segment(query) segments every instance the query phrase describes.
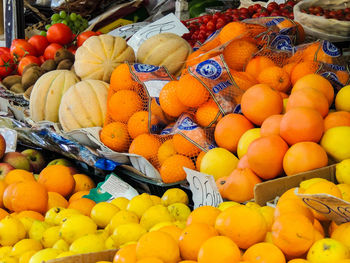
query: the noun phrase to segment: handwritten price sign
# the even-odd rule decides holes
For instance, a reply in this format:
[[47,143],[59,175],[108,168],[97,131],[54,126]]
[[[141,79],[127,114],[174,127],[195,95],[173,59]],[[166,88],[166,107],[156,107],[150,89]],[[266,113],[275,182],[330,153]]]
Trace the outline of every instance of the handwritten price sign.
[[192,197],[194,204],[194,208],[202,206],[212,206],[217,207],[223,200],[219,192],[215,183],[213,176],[207,175],[190,169],[184,168],[187,175],[187,180],[190,185],[190,189],[192,193]]

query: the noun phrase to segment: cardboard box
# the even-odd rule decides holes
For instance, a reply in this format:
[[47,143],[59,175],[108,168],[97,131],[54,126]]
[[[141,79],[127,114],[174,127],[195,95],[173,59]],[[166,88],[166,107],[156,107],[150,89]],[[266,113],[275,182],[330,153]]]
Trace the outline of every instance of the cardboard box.
[[62,258],[55,259],[47,261],[47,263],[95,263],[99,261],[113,261],[113,260],[115,253],[119,250],[115,249],[113,250],[109,250],[98,252],[93,253],[81,254],[76,255]]

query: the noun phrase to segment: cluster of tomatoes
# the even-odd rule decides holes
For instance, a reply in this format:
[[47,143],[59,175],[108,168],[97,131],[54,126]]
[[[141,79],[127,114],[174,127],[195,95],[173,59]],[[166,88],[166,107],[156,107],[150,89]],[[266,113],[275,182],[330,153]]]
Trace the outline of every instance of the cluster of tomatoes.
[[296,3],[294,0],[290,0],[285,3],[281,4],[274,2],[269,3],[266,8],[258,4],[251,5],[247,8],[242,7],[237,9],[228,9],[224,12],[221,13],[219,12],[212,15],[205,15],[194,19],[188,20],[184,22],[185,26],[189,29],[189,33],[183,35],[183,38],[187,40],[193,47],[197,41],[202,43],[214,32],[224,26],[228,23],[234,21],[239,21],[250,18],[254,18],[272,16],[283,16],[294,20],[293,8]]
[[45,61],[49,59],[53,59],[57,51],[62,48],[65,47],[74,54],[76,49],[89,37],[93,35],[99,35],[99,33],[88,31],[82,33],[77,36],[73,34],[70,28],[66,25],[62,23],[56,23],[47,30],[46,36],[40,35],[35,35],[27,40],[23,39],[15,39],[13,40],[10,48],[0,47],[0,80],[11,74],[17,74],[21,75],[25,66],[34,63],[40,66]]
[[328,19],[335,19],[343,21],[350,21],[350,7],[342,9],[334,10],[323,9],[322,7],[318,6],[312,6],[308,8],[301,10],[301,12],[317,16],[322,16]]

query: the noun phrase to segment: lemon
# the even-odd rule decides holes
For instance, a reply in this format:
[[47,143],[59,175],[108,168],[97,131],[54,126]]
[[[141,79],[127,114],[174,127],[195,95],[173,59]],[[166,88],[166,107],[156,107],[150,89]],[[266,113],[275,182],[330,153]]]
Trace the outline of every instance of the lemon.
[[29,250],[31,251],[27,251],[22,254],[19,258],[19,263],[28,263],[30,259],[37,251],[38,250]]
[[0,259],[0,263],[18,263],[18,259],[15,257],[10,256],[6,256],[6,257]]
[[282,114],[286,113],[286,109],[288,102],[288,98],[284,98],[283,100],[283,104],[282,113],[280,114]]
[[0,221],[0,245],[5,246],[11,246],[13,245],[25,237],[26,233],[24,226],[21,221],[17,218],[13,216],[9,215],[4,218]]
[[55,218],[55,225],[62,225],[63,222],[68,218],[74,215],[81,215],[83,214],[79,211],[74,209],[66,208],[68,209],[61,210],[57,215]]
[[257,209],[261,208],[261,206],[254,202],[248,202],[244,205],[251,208]]
[[259,210],[259,211],[263,216],[264,217],[268,227],[268,230],[271,230],[272,225],[274,221],[274,215],[275,209],[274,207],[266,206],[262,206]]
[[334,239],[328,238],[323,238],[313,243],[307,254],[307,258],[308,262],[313,263],[323,263],[340,262],[341,260],[349,258],[349,251],[347,247],[342,243]]
[[40,242],[36,240],[32,239],[22,239],[14,245],[11,252],[11,256],[19,257],[19,256],[28,251],[37,251],[42,249],[43,248]]
[[59,250],[51,248],[48,248],[41,250],[37,252],[33,255],[29,261],[29,263],[41,263],[46,261],[52,259],[56,258],[57,256],[60,252]]
[[186,221],[176,221],[174,222],[175,226],[179,227],[180,229],[184,229],[187,225]]
[[161,204],[161,198],[155,195],[150,195],[150,197],[153,203],[153,205],[156,205]]
[[240,204],[234,201],[226,201],[221,203],[220,203],[218,207],[219,210],[223,211],[230,207],[237,205],[238,205]]
[[348,126],[337,126],[339,127],[334,127],[327,130],[324,134],[322,138],[320,143],[327,153],[329,155],[334,158],[337,162],[341,162],[341,161],[346,159],[350,159],[350,127]]
[[44,221],[34,220],[30,229],[28,233],[29,234],[29,238],[34,239],[40,241],[41,241],[42,236],[46,229],[47,229],[51,226],[49,224]]
[[56,258],[62,258],[76,255],[77,253],[70,251],[65,251],[63,252],[59,254],[58,254]]
[[133,197],[129,202],[127,208],[127,210],[133,212],[134,212],[140,219],[143,214],[149,207],[153,206],[153,203],[151,198],[149,194],[143,193],[143,194]]
[[168,206],[175,203],[183,203],[187,205],[188,205],[189,201],[187,194],[182,189],[176,188],[172,188],[170,189],[169,189],[163,194],[161,198],[161,202],[164,206]]
[[170,213],[175,219],[176,220],[182,221],[186,221],[191,212],[190,208],[186,205],[182,203],[176,203],[169,205],[167,208]]
[[110,202],[110,203],[116,206],[121,210],[126,210],[127,208],[128,202],[129,204],[129,199],[128,199],[124,197],[118,197],[114,199]]
[[12,251],[12,246],[2,246],[4,247],[0,247],[0,258],[2,258],[6,256],[9,256]]
[[247,152],[249,145],[256,139],[260,137],[261,137],[260,132],[260,128],[254,128],[247,130],[240,138],[237,145],[237,155],[240,160]]
[[158,223],[162,222],[175,221],[174,217],[171,214],[165,206],[161,205],[155,205],[146,210],[146,211],[143,215],[140,220],[140,223],[144,228],[148,230]]
[[129,241],[131,242],[127,242],[119,247],[119,249],[129,245],[135,244],[139,243],[136,241]]
[[70,251],[80,254],[85,253],[89,253],[102,251],[106,249],[105,246],[105,242],[103,238],[99,235],[95,234],[88,234],[77,239],[70,245],[69,250]]
[[336,178],[339,183],[341,183],[350,184],[350,158],[344,160],[339,163],[336,164]]
[[120,211],[114,215],[110,222],[110,233],[112,233],[116,227],[123,224],[132,223],[139,223],[139,219],[137,215],[133,212],[124,210],[122,210]]
[[111,226],[109,223],[104,229],[104,232],[108,235],[110,235],[112,233]]
[[346,111],[350,112],[350,85],[348,85],[339,90],[339,91],[336,96],[335,101],[335,106],[337,111]]
[[45,222],[52,225],[59,225],[57,224],[56,223],[56,216],[64,210],[65,210],[65,208],[59,207],[52,207],[46,212],[45,217]]
[[348,202],[350,202],[350,185],[348,184],[338,184],[336,185],[341,192],[342,196],[342,199]]
[[66,242],[71,243],[78,238],[88,234],[93,234],[97,231],[97,226],[95,222],[90,218],[86,216],[82,215],[73,215],[69,217],[68,217],[62,225],[60,231],[60,235]]
[[162,222],[158,223],[152,227],[149,231],[149,232],[156,231],[162,228],[163,227],[173,225],[175,225],[174,222],[166,221],[167,222]]
[[62,227],[58,226],[52,226],[44,231],[43,236],[42,234],[41,242],[45,248],[49,248],[53,246],[60,238],[60,233],[59,235],[60,229]]
[[34,218],[28,217],[22,217],[18,219],[21,221],[24,226],[27,233],[28,233],[32,225],[35,220]]
[[68,251],[69,249],[69,245],[65,240],[61,239],[57,240],[53,245],[52,248],[62,251]]
[[99,203],[98,203],[92,208],[90,216],[98,226],[103,228],[107,226],[112,218],[116,213],[120,211],[120,208],[110,203],[105,202],[101,202]]
[[302,192],[309,188],[309,187],[315,183],[317,183],[323,181],[327,181],[326,179],[322,178],[313,178],[306,180],[302,181],[299,185],[300,190],[302,190],[299,192]]
[[113,263],[110,261],[98,261],[95,263]]
[[117,227],[114,231],[112,236],[111,237],[113,240],[116,247],[119,247],[127,242],[138,241],[140,237],[147,233],[147,230],[139,224],[135,223],[127,223],[129,224],[124,224]]
[[114,242],[111,236],[109,236],[105,241],[105,246],[107,250],[114,249],[116,249],[117,248],[114,243]]

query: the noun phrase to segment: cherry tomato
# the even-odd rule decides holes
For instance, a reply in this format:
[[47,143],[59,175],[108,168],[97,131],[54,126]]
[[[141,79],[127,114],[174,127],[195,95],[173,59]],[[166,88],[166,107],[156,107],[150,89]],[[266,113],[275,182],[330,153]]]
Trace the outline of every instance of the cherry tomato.
[[214,31],[216,27],[213,21],[209,21],[206,25],[207,30],[210,31]]
[[216,24],[216,28],[217,30],[223,27],[224,25],[225,27],[225,23],[221,20],[220,21],[218,20]]
[[349,14],[350,12],[350,8],[346,8],[345,7],[344,12]]
[[45,61],[45,59],[43,55],[41,55],[40,57],[39,55],[40,64],[44,63]]
[[7,48],[4,48],[4,50],[0,50],[0,77],[3,78],[11,74],[13,71],[15,67],[15,65],[11,55]]
[[261,5],[259,4],[254,4],[253,6],[255,11],[257,11],[260,7],[261,9]]
[[286,4],[282,4],[284,3],[280,4],[279,3],[279,8],[280,10],[284,8],[285,8]]
[[41,35],[33,35],[28,41],[35,49],[37,53],[37,55],[41,55],[43,54],[45,49],[49,44],[49,43],[46,37]]
[[59,44],[55,43],[52,43],[48,46],[47,47],[44,52],[44,57],[46,60],[50,59],[54,59],[55,54],[59,49],[63,48],[63,46]]
[[36,64],[40,66],[41,64],[40,59],[38,57],[34,56],[26,56],[22,58],[18,65],[18,69],[17,69],[19,74],[22,75],[23,70],[25,67],[26,66],[30,64]]
[[73,40],[72,33],[71,29],[66,25],[61,23],[56,23],[49,28],[47,32],[47,40],[51,43],[56,43],[61,45],[65,45],[70,43]]
[[217,19],[221,17],[221,14],[218,12],[213,15],[213,19]]
[[270,16],[280,16],[281,14],[279,10],[273,10],[270,14]]
[[19,60],[23,59],[21,58],[27,55],[35,56],[36,55],[36,51],[34,47],[24,39],[14,39],[12,42],[10,49],[10,52],[12,56],[18,60]]
[[345,18],[346,21],[350,21],[350,13],[349,13],[347,14],[346,14],[344,18]]
[[249,14],[249,10],[247,8],[243,8],[243,7],[239,9],[241,15],[242,14],[248,15]]
[[91,31],[86,31],[81,33],[80,33],[77,38],[77,46],[80,47],[85,41],[86,40],[90,37],[92,36],[96,36],[99,35],[95,32]]
[[274,10],[278,9],[279,6],[278,5],[276,2],[272,2],[267,5],[267,9],[270,13]]

